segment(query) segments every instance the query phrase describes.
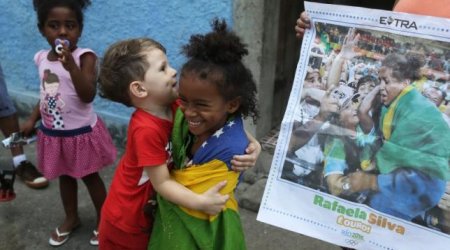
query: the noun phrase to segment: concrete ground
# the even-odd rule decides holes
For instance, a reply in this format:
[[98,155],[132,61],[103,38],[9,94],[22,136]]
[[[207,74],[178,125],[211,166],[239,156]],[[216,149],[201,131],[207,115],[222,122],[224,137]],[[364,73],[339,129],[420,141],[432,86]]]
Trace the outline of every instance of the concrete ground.
[[[16,199],[10,202],[0,203],[0,250],[16,250],[55,249],[48,244],[50,233],[63,219],[64,214],[60,199],[57,180],[51,182],[48,188],[41,190],[34,190],[27,187],[18,178],[15,183]],[[241,208],[241,217],[245,232],[248,250],[294,249],[337,250],[341,248],[331,244],[256,221],[256,213]],[[69,241],[57,249],[97,249],[89,244],[89,240],[95,225],[95,212],[84,184],[79,181],[79,212],[81,220],[81,226],[73,232]],[[10,151],[0,146],[0,163],[1,169],[11,165]],[[114,171],[114,167],[108,167],[100,173],[108,188]],[[33,144],[25,147],[26,154],[31,162],[35,163],[35,148]]]

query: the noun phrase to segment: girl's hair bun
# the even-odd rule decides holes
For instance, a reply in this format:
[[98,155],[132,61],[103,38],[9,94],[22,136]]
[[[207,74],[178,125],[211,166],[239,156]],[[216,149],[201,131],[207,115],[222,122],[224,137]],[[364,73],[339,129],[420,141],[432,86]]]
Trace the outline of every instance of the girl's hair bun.
[[241,39],[233,32],[229,30],[225,21],[215,18],[211,24],[213,31],[203,35],[195,35],[191,36],[189,43],[182,48],[183,53],[190,59],[196,59],[205,61],[209,61],[220,64],[234,63],[240,61],[244,56],[248,54],[247,46],[241,42]]

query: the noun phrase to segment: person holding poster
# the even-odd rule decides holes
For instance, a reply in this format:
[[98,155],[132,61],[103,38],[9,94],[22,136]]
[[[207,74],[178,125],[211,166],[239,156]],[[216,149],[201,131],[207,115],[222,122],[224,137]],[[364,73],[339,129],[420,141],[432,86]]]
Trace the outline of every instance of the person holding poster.
[[439,17],[450,18],[450,0],[423,0],[419,1],[415,0],[396,0],[393,11],[399,12],[403,12],[413,14],[432,16]]

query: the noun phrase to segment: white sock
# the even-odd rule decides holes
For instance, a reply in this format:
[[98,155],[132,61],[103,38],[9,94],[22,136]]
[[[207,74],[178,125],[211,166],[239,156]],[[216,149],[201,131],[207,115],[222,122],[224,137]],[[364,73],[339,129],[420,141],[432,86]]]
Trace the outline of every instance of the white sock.
[[14,156],[13,159],[13,164],[16,169],[20,164],[22,161],[26,161],[27,159],[27,158],[25,154],[21,154],[21,155]]

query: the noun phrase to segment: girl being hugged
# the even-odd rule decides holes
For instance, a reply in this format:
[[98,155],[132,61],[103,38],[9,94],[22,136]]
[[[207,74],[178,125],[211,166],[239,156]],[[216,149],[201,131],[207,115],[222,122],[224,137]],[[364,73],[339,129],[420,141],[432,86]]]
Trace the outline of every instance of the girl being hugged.
[[[80,225],[77,209],[77,179],[82,179],[88,190],[96,210],[98,224],[101,208],[106,196],[106,188],[97,171],[115,162],[116,150],[106,127],[94,111],[92,103],[96,94],[96,54],[90,49],[76,47],[83,28],[83,10],[90,4],[90,0],[34,0],[33,2],[37,15],[39,31],[50,45],[50,49],[38,51],[33,58],[38,68],[40,80],[40,100],[22,129],[25,134],[31,133],[37,121],[42,119],[37,133],[38,137],[37,149],[38,167],[46,178],[53,179],[59,177],[60,193],[65,213],[65,219],[51,234],[49,245],[58,246],[64,244],[73,230]],[[89,244],[97,245],[97,229],[95,229]]]
[[249,142],[244,129],[242,117],[252,117],[254,122],[258,116],[256,101],[256,84],[249,69],[243,64],[242,59],[249,52],[238,36],[228,30],[225,21],[213,20],[213,31],[204,35],[195,35],[191,37],[189,44],[183,47],[184,54],[188,57],[188,62],[182,67],[179,85],[180,108],[176,114],[172,136],[174,168],[172,175],[175,180],[196,193],[200,193],[226,179],[228,183],[220,192],[231,195],[225,207],[217,216],[210,216],[202,212],[175,205],[158,195],[158,208],[148,249],[246,249],[245,242],[234,192],[239,180],[240,173],[231,170],[231,160],[233,156],[243,154]]

